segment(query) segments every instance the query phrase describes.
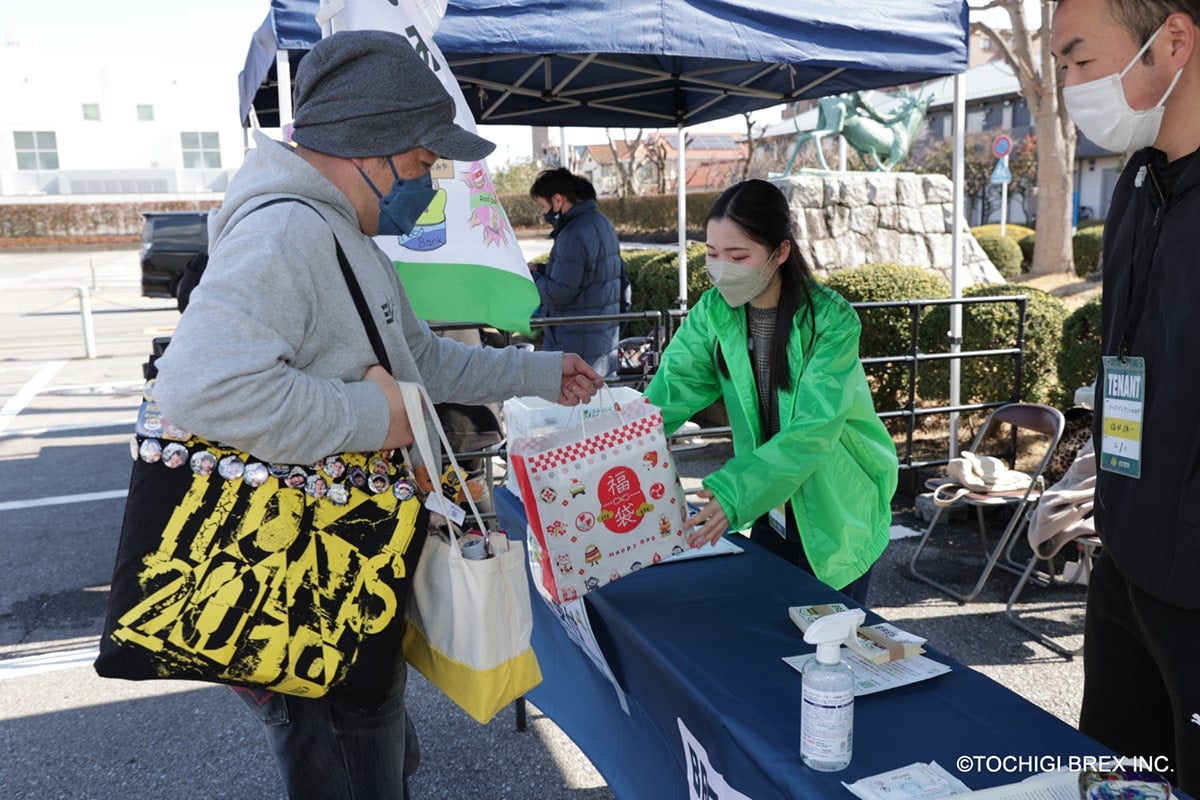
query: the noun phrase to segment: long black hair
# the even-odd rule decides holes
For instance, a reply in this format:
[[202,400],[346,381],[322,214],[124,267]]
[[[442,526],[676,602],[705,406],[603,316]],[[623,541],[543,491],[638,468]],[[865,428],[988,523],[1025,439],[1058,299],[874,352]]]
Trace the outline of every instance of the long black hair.
[[[737,183],[727,189],[717,198],[705,219],[705,227],[710,221],[723,219],[731,221],[751,239],[774,253],[785,240],[790,245],[788,258],[779,264],[778,271],[781,277],[781,290],[775,318],[775,334],[772,339],[770,392],[792,387],[793,378],[787,351],[790,330],[796,314],[806,309],[808,313],[808,323],[815,336],[816,323],[809,285],[812,273],[796,242],[789,204],[781,190],[773,184],[758,178]],[[723,375],[728,379],[728,367],[718,345],[717,354],[718,365]]]
[[597,196],[593,184],[586,178],[574,174],[567,169],[562,167],[554,169],[548,169],[541,172],[534,181],[530,190],[531,197],[544,199],[550,201],[553,195],[560,194],[564,196],[570,204],[574,205],[587,200],[594,200]]

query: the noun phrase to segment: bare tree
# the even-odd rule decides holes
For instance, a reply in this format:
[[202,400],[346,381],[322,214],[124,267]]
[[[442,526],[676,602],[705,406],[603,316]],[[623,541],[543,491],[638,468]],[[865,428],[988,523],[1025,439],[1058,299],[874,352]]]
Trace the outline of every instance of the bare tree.
[[625,147],[625,154],[621,153],[610,129],[606,128],[605,132],[618,174],[618,196],[623,197],[635,196],[639,194],[642,168],[647,161],[642,144],[644,129],[639,129],[631,142],[623,128],[621,141]]
[[1054,2],[1041,0],[1041,18],[1039,26],[1031,29],[1026,16],[1024,0],[991,0],[985,3],[970,6],[972,11],[1003,9],[1009,17],[1012,37],[1008,41],[988,24],[977,21],[971,23],[971,30],[984,33],[1001,53],[1019,80],[1021,91],[1032,116],[1037,135],[1037,203],[1036,242],[1031,273],[1038,274],[1068,272],[1073,269],[1072,226],[1073,175],[1077,132],[1062,102],[1050,46],[1050,33]]
[[[746,129],[746,153],[744,162],[742,167],[740,180],[747,180],[751,175],[756,154],[756,131],[750,112],[743,112],[742,116],[744,120]],[[757,130],[758,137],[760,138],[767,125],[760,125]]]
[[670,152],[664,137],[656,133],[651,136],[646,146],[646,158],[654,173],[657,194],[666,194],[669,189],[668,181],[669,177],[668,163],[670,156]]

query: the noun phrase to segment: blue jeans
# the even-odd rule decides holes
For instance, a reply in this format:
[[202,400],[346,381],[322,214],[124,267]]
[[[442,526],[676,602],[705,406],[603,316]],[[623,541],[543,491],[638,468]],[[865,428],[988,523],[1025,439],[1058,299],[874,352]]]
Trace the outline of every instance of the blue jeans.
[[418,767],[420,756],[416,734],[403,702],[408,667],[401,656],[392,690],[382,706],[372,711],[365,711],[354,706],[322,699],[310,699],[238,688],[235,692],[263,723],[290,800],[404,800],[409,797],[407,778]]
[[[775,554],[794,564],[810,574],[814,574],[800,539],[785,539],[776,532],[770,524],[768,517],[764,515],[755,522],[751,530],[750,539]],[[834,587],[863,607],[867,607],[867,598],[873,566],[861,576],[844,587]],[[789,508],[787,516],[789,534],[796,535],[793,518]]]

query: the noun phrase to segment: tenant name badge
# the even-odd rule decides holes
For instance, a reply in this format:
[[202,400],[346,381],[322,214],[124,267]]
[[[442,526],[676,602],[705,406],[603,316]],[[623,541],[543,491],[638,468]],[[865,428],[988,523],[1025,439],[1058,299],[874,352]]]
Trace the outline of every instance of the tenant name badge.
[[773,530],[782,537],[786,539],[787,530],[785,505],[780,505],[770,510],[768,514],[769,522]]
[[1103,358],[1102,405],[1102,435],[1099,451],[1099,467],[1104,470],[1134,478],[1140,478],[1141,464],[1142,423],[1145,404],[1145,359],[1138,357],[1121,358],[1109,356]]

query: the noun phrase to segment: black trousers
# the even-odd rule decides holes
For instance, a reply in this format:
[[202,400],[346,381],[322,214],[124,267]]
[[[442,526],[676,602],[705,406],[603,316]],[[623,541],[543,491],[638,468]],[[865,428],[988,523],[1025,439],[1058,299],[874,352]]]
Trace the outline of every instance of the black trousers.
[[1085,683],[1079,729],[1123,756],[1157,758],[1157,765],[1171,770],[1162,774],[1193,797],[1200,796],[1200,610],[1181,609],[1156,599],[1129,582],[1106,553],[1101,553],[1090,576],[1086,615],[1084,649]]

